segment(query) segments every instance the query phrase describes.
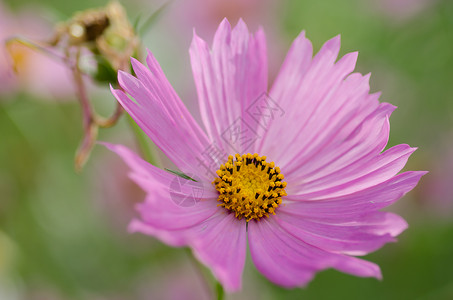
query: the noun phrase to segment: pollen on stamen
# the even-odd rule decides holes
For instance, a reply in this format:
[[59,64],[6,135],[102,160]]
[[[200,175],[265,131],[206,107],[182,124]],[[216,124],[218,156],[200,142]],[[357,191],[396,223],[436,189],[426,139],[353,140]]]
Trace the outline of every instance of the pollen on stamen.
[[243,155],[237,154],[228,156],[228,161],[220,166],[216,173],[219,176],[212,182],[219,193],[218,201],[219,205],[230,211],[235,213],[236,218],[240,219],[245,218],[247,222],[253,219],[258,220],[265,216],[267,217],[271,214],[275,214],[275,211],[282,202],[282,197],[287,195],[285,189],[287,183],[282,181],[285,177],[281,173],[279,167],[276,167],[274,162],[266,163],[266,156],[259,156],[257,153],[253,154],[248,153]]

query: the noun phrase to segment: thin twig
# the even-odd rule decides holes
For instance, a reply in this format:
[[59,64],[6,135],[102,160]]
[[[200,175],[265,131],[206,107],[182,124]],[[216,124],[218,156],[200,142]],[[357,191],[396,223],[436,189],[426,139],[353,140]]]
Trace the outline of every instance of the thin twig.
[[5,45],[8,50],[8,47],[12,46],[13,43],[18,43],[31,49],[37,50],[50,57],[59,59],[62,62],[66,64],[68,58],[64,56],[57,52],[50,49],[50,48],[43,45],[40,45],[24,37],[16,35],[17,36],[12,36],[6,39],[5,41]]
[[[83,79],[82,75],[79,68],[78,64],[81,52],[80,48],[77,50],[75,62],[71,67],[74,79],[74,81],[79,102],[81,106],[82,114],[82,118],[84,133],[84,137],[82,142],[76,153],[75,162],[75,167],[77,171],[80,171],[88,158],[95,141],[97,137],[98,127],[96,123],[93,118],[93,110],[90,103]],[[69,51],[67,51],[67,56],[70,57]]]
[[118,103],[117,101],[115,110],[111,117],[105,118],[97,114],[94,115],[94,120],[97,125],[101,128],[109,128],[115,125],[118,121],[120,117],[121,117],[124,110],[119,102]]

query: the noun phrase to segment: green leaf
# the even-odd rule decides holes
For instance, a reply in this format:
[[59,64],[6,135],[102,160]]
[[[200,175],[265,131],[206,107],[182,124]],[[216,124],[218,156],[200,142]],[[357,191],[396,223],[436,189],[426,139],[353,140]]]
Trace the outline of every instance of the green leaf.
[[165,168],[164,168],[165,170],[174,174],[187,180],[191,180],[195,182],[196,182],[198,181],[181,172],[172,170]]
[[141,14],[139,14],[136,18],[133,24],[133,28],[134,32],[138,32],[139,24],[141,20]]
[[97,69],[95,73],[93,75],[93,79],[97,82],[102,84],[109,83],[115,83],[117,80],[117,73],[112,66],[109,61],[104,58],[103,56],[97,55],[96,54],[95,58],[97,62]]

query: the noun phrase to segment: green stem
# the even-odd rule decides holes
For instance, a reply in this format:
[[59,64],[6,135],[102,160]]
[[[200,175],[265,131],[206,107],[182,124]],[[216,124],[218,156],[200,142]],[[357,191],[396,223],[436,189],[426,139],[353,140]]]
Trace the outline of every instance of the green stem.
[[202,282],[204,288],[210,299],[212,295],[213,295],[213,293],[211,287],[211,279],[212,277],[210,275],[201,263],[194,257],[190,248],[185,248],[185,251],[189,258],[192,264],[196,270],[198,275]]
[[217,280],[216,282],[216,289],[217,299],[219,300],[223,300],[225,295],[223,287]]
[[[205,289],[209,296],[210,299],[212,295],[216,295],[216,297],[212,299],[214,299],[223,300],[225,295],[224,290],[222,286],[211,274],[198,260],[194,257],[190,248],[185,248],[186,252],[190,259],[192,263],[196,269],[199,276],[203,282]],[[214,292],[210,287],[212,283],[214,286]]]
[[144,158],[144,159],[153,165],[158,167],[162,164],[161,163],[154,148],[149,145],[148,139],[141,129],[132,118],[129,114],[127,114],[127,118],[128,122],[131,127],[134,134],[140,150],[141,151]]

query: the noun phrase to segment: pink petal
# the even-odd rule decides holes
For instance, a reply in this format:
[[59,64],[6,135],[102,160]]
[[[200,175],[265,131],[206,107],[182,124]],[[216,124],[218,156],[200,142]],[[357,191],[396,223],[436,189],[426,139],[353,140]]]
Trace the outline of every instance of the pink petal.
[[[281,162],[282,167],[288,165],[289,173],[300,166],[312,162],[315,158],[319,158],[324,163],[323,156],[318,156],[320,151],[324,153],[330,153],[326,151],[344,144],[354,136],[365,130],[363,123],[367,123],[367,128],[379,132],[385,117],[391,113],[393,107],[386,104],[378,105],[377,99],[368,97],[369,86],[368,81],[370,76],[362,76],[356,73],[349,76],[340,84],[338,88],[332,88],[333,92],[324,98],[320,99],[315,112],[313,112],[305,123],[301,123],[292,129],[289,134],[296,133],[293,138],[288,140],[289,145]],[[366,136],[363,136],[363,143],[366,144]],[[313,105],[316,105],[316,100],[313,100]]]
[[385,212],[373,212],[345,218],[330,219],[313,216],[309,218],[300,216],[283,206],[275,217],[276,222],[303,241],[323,250],[352,255],[365,255],[380,248],[386,243],[395,241],[394,237],[407,228],[407,224],[400,216]]
[[290,102],[290,95],[294,95],[299,88],[301,83],[306,75],[312,61],[313,49],[311,42],[305,37],[305,31],[302,31],[300,35],[295,39],[287,54],[286,58],[272,87],[271,94],[279,97],[279,103],[284,106],[287,106],[288,102]]
[[[135,181],[148,193],[145,202],[141,203],[136,206],[141,218],[132,221],[129,229],[134,232],[136,231],[155,236],[167,243],[174,246],[186,245],[193,237],[193,228],[209,218],[221,209],[217,205],[217,193],[209,182],[199,182],[194,186],[192,181],[182,179],[178,176],[155,167],[144,161],[129,149],[120,145],[104,144],[111,150],[118,154],[126,163],[131,168],[130,177]],[[182,203],[186,199],[193,201],[193,203]],[[181,184],[180,181],[186,181]]]
[[284,198],[286,202],[285,207],[291,210],[298,211],[298,214],[307,216],[314,215],[332,216],[341,215],[358,214],[381,209],[395,202],[415,187],[422,176],[428,172],[421,171],[408,171],[400,174],[380,184],[349,194],[336,197],[323,197],[325,191],[296,195],[291,195]]
[[160,66],[152,53],[148,49],[147,51],[148,55],[146,59],[149,69],[148,69],[134,58],[131,58],[131,62],[135,73],[138,79],[144,83],[144,84],[151,93],[158,95],[158,97],[168,110],[173,112],[181,126],[186,126],[190,128],[192,132],[192,137],[199,138],[200,143],[206,143],[205,134],[195,121],[190,113],[184,105],[166,78]]
[[[281,107],[285,113],[285,122],[291,123],[291,127],[279,126],[272,126],[278,119],[271,122],[264,137],[260,142],[259,152],[271,153],[275,161],[280,161],[288,146],[292,145],[292,141],[299,135],[300,128],[304,128],[307,121],[321,113],[317,106],[329,107],[327,100],[333,102],[328,96],[354,68],[356,54],[350,54],[346,56],[336,64],[334,64],[340,47],[339,35],[326,43],[315,57],[311,60],[312,50],[311,43],[306,39],[303,31],[293,44],[286,58],[282,68],[271,90],[270,95]],[[282,142],[275,148],[275,142],[277,138]]]
[[[291,127],[279,126],[270,126],[260,143],[258,152],[271,158],[281,169],[288,183],[287,193],[292,194],[308,193],[348,183],[356,183],[345,187],[341,193],[346,194],[372,186],[388,179],[399,171],[407,159],[404,155],[396,161],[385,164],[376,162],[384,157],[379,155],[387,143],[389,130],[388,117],[395,108],[391,105],[378,102],[378,94],[369,95],[369,75],[351,74],[355,66],[357,53],[347,54],[335,63],[340,45],[339,36],[327,42],[315,57],[311,59],[312,47],[302,33],[294,44],[271,91],[271,97],[277,100],[285,112],[285,120]],[[338,188],[336,196],[341,194]],[[294,54],[296,49],[301,52]]]
[[[299,179],[302,183],[291,185],[289,192],[297,195],[299,190],[305,194],[317,191],[322,191],[330,197],[357,191],[370,187],[385,181],[396,175],[405,165],[409,157],[417,148],[412,148],[407,145],[397,145],[378,155],[374,153],[363,155],[357,154],[353,158],[352,153],[344,155],[346,157],[340,157],[328,164],[311,173],[310,175],[306,175]],[[297,182],[296,174],[290,179]],[[335,189],[335,194],[331,193]]]
[[144,222],[139,219],[133,219],[130,223],[127,230],[131,233],[140,233],[157,238],[164,243],[170,246],[179,247],[184,246],[188,244],[188,234],[187,230],[172,231],[162,230],[149,225],[145,222]]
[[191,245],[193,248],[195,256],[203,263],[211,269],[216,277],[228,292],[236,291],[241,289],[242,273],[244,267],[246,254],[246,223],[244,219],[239,220],[224,210],[223,211],[199,226],[198,225],[197,238]]
[[136,102],[131,101],[123,91],[112,89],[112,93],[136,122],[162,151],[172,160],[179,169],[185,173],[196,174],[210,180],[212,176],[218,166],[211,163],[212,159],[203,155],[209,142],[205,134],[197,125],[171,87],[154,58],[150,55],[148,59],[149,64],[155,63],[149,71],[137,61],[133,60],[132,63],[137,74],[138,78],[124,72],[119,71],[118,78],[121,87],[134,98]]
[[[215,35],[211,52],[206,43],[195,34],[191,45],[190,52],[193,73],[198,95],[202,119],[210,138],[220,147],[225,150],[228,154],[250,152],[253,145],[244,143],[242,138],[248,139],[256,136],[256,123],[247,112],[251,103],[267,90],[267,68],[265,38],[262,30],[258,31],[254,36],[250,34],[244,22],[241,19],[232,31],[230,25],[226,19],[221,24]],[[241,139],[229,133],[233,126],[238,126],[240,132],[247,131]]]
[[288,231],[284,229],[272,218],[249,222],[248,231],[249,243],[252,259],[258,270],[265,275],[268,279],[277,284],[289,288],[306,285],[313,277],[316,272],[328,268],[334,268],[339,270],[356,276],[381,278],[380,270],[378,266],[370,262],[344,255],[328,252],[312,246],[299,239]]

